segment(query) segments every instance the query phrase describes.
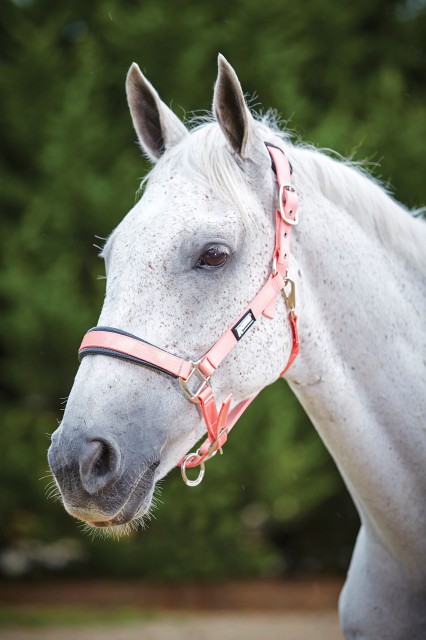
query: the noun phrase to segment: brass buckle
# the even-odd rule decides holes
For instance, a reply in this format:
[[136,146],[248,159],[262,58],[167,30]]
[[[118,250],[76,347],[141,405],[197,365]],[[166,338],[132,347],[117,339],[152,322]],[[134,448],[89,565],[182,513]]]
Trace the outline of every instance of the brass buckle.
[[298,224],[299,219],[298,218],[298,211],[296,208],[295,218],[293,219],[287,217],[285,213],[284,206],[286,199],[284,196],[284,190],[292,192],[296,191],[292,185],[288,184],[282,184],[279,189],[279,209],[282,220],[288,224],[293,226]]
[[[205,387],[209,384],[210,376],[206,376],[200,371],[199,366],[200,361],[194,362],[189,362],[192,366],[192,370],[187,379],[185,380],[181,377],[179,377],[179,383],[182,390],[186,398],[190,401],[196,404],[200,402],[198,396]],[[194,374],[197,376],[200,384],[193,390],[189,389],[188,384],[189,381]]]

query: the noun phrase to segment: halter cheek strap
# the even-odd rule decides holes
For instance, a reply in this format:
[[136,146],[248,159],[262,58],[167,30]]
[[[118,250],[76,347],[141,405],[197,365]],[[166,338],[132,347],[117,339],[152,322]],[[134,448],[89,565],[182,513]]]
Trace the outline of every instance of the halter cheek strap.
[[[193,453],[187,454],[179,463],[184,481],[191,486],[199,484],[204,476],[204,463],[222,449],[233,426],[257,394],[239,403],[231,409],[232,395],[228,396],[218,411],[210,381],[211,376],[224,359],[261,316],[273,319],[278,296],[282,295],[286,304],[293,339],[291,353],[281,376],[288,370],[299,352],[299,341],[295,308],[295,285],[287,276],[290,253],[291,230],[298,221],[298,196],[291,182],[291,167],[282,150],[266,142],[277,179],[279,194],[275,217],[276,223],[276,236],[270,276],[265,284],[251,302],[204,356],[196,362],[184,360],[132,334],[110,327],[95,327],[87,332],[79,349],[79,357],[98,354],[121,358],[139,364],[147,366],[178,379],[181,388],[188,400],[199,405],[207,431],[207,440]],[[196,480],[188,480],[185,469],[200,465],[200,474]]]

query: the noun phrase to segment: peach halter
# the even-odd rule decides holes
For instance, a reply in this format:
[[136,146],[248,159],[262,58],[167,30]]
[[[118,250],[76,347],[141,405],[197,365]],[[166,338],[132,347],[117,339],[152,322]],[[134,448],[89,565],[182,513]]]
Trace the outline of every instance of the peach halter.
[[[295,308],[295,284],[287,276],[290,253],[290,240],[292,227],[298,223],[298,196],[291,184],[291,167],[283,151],[270,143],[266,143],[279,188],[279,197],[276,212],[276,236],[270,276],[265,284],[250,303],[205,355],[195,362],[184,360],[127,332],[109,327],[94,327],[86,333],[79,349],[79,358],[92,354],[107,355],[120,358],[155,369],[178,379],[182,390],[188,400],[199,405],[207,430],[207,439],[195,452],[187,454],[179,463],[184,481],[191,487],[201,483],[205,473],[204,463],[222,449],[230,431],[257,393],[231,408],[232,395],[227,396],[218,411],[210,381],[211,376],[227,355],[262,315],[270,319],[274,317],[276,302],[279,295],[283,295],[287,307],[293,340],[290,356],[280,376],[288,370],[299,352],[299,341]],[[196,480],[188,480],[185,469],[200,465],[200,472]]]

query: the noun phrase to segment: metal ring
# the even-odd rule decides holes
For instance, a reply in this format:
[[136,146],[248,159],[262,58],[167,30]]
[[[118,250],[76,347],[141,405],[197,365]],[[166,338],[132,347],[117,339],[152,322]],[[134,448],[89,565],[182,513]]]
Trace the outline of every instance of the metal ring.
[[195,480],[191,480],[187,477],[186,472],[186,466],[188,459],[198,454],[194,453],[188,453],[185,457],[181,465],[181,472],[182,478],[186,485],[192,487],[199,485],[202,481],[204,477],[205,473],[205,466],[204,462],[200,462],[200,469],[199,474]]

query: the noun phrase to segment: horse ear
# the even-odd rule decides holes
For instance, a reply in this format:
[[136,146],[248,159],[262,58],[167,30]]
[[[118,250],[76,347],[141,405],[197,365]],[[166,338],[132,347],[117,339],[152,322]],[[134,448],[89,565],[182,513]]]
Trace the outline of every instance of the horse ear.
[[137,64],[133,63],[128,72],[126,82],[126,93],[134,127],[143,151],[147,154],[150,160],[156,162],[164,152],[168,146],[174,144],[188,134],[186,127],[166,104],[160,98],[156,91],[140,70]]
[[251,130],[252,132],[254,121],[246,104],[241,86],[238,78],[234,70],[224,57],[223,55],[219,54],[218,59],[218,75],[214,90],[213,107],[213,112],[224,134],[234,151],[243,158],[246,156]]

